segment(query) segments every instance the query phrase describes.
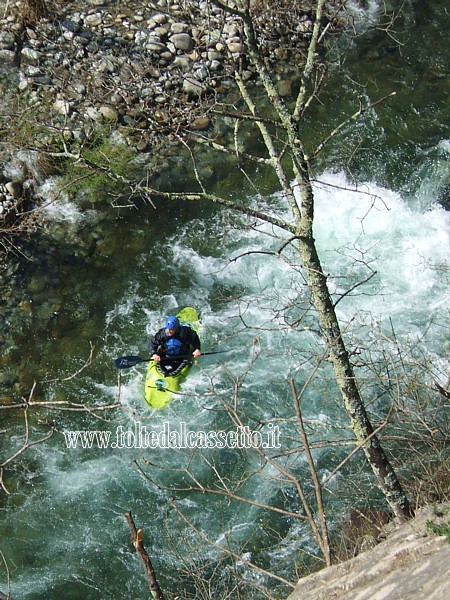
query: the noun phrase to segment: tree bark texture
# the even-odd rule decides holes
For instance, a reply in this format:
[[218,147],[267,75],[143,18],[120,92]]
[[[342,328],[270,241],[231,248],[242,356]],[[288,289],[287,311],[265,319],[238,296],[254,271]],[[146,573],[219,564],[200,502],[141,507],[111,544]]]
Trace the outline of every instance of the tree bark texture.
[[131,537],[131,542],[139,555],[143,563],[149,587],[151,591],[152,598],[155,600],[164,600],[164,597],[157,581],[155,572],[152,563],[143,543],[143,534],[142,529],[137,530],[134,521],[130,512],[126,512],[124,515],[127,520],[130,529]]
[[[291,114],[282,100],[262,59],[250,14],[247,11],[243,18],[247,44],[249,49],[249,56],[257,71],[260,79],[285,131],[293,171],[300,197],[299,201],[295,198],[291,186],[286,185],[287,178],[282,166],[281,158],[275,155],[273,142],[266,142],[270,135],[262,122],[258,124],[282,188],[291,207],[295,225],[295,234],[298,239],[297,243],[305,270],[313,301],[319,317],[323,337],[327,344],[336,379],[358,443],[364,442],[362,446],[380,487],[396,516],[404,521],[412,515],[410,504],[397,476],[374,431],[367,414],[363,400],[360,394],[353,368],[346,348],[334,306],[316,247],[313,233],[314,213],[314,198],[308,162],[298,130],[300,112],[298,108]],[[315,46],[320,32],[318,25],[322,15],[324,0],[318,0],[313,41]],[[302,78],[301,105],[305,102],[305,87],[313,69],[310,64],[309,69]]]

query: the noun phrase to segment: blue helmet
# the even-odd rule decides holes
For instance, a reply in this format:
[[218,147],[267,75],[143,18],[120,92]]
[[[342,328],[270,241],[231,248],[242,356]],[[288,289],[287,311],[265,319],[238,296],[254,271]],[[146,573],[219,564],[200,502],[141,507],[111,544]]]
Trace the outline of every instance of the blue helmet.
[[165,328],[170,329],[178,329],[180,325],[179,319],[175,316],[166,316],[165,327]]

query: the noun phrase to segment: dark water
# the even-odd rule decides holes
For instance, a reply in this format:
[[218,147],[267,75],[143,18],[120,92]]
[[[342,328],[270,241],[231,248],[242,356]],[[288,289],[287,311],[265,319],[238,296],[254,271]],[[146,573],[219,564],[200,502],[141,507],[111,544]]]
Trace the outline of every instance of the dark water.
[[[266,433],[278,423],[284,449],[298,446],[288,377],[295,376],[300,388],[314,368],[310,353],[318,352],[314,334],[290,330],[285,321],[301,313],[304,296],[297,272],[289,265],[249,251],[265,251],[270,242],[258,232],[234,229],[229,216],[208,206],[161,203],[156,207],[80,211],[69,201],[48,208],[48,224],[14,276],[1,312],[3,345],[1,391],[5,403],[19,403],[33,391],[34,401],[54,403],[47,408],[0,412],[1,462],[55,430],[51,438],[28,448],[3,467],[0,591],[6,592],[10,581],[12,598],[34,600],[147,597],[147,586],[140,562],[130,546],[124,512],[130,510],[144,531],[146,544],[167,595],[200,598],[200,577],[211,577],[215,597],[224,597],[236,574],[286,595],[290,589],[258,572],[249,575],[242,562],[218,552],[222,545],[294,582],[297,567],[318,551],[309,530],[299,521],[218,496],[168,491],[169,486],[189,487],[199,480],[204,487],[215,485],[219,472],[230,487],[251,472],[238,494],[296,512],[299,504],[291,485],[281,483],[274,465],[261,463],[257,453],[228,448],[200,452],[184,449],[119,447],[67,448],[64,431],[95,430],[116,440],[117,430],[136,432],[136,423],[158,433],[183,423],[192,431],[228,431],[232,426],[221,401],[232,402],[239,379],[239,399],[250,426]],[[418,339],[438,378],[443,378],[448,347],[442,322],[448,300],[448,214],[437,204],[449,183],[449,7],[442,2],[410,2],[389,36],[375,30],[368,43],[357,42],[339,50],[325,92],[325,105],[315,105],[305,128],[305,139],[318,142],[361,105],[397,93],[337,135],[315,162],[316,178],[333,186],[317,185],[316,236],[326,269],[339,276],[330,281],[335,291],[346,288],[345,276],[367,274],[367,265],[377,270],[369,296],[354,295],[339,304],[339,313],[351,336],[369,340],[373,330],[395,326],[401,344]],[[201,313],[204,350],[230,350],[229,354],[201,359],[179,397],[165,412],[152,412],[142,403],[144,365],[123,373],[120,382],[112,359],[123,354],[144,354],[148,338],[168,312],[185,305],[199,306]],[[348,437],[346,416],[341,411],[327,367],[321,366],[303,401],[311,440]],[[218,190],[252,198],[255,186],[270,190],[274,185],[265,173],[256,173],[252,185],[212,161]],[[345,474],[334,479],[336,498],[327,498],[332,525],[359,494],[356,483],[345,480]],[[347,451],[331,447],[315,452],[319,476],[326,477]],[[308,495],[311,491],[303,455],[294,452],[280,461],[303,479]],[[214,545],[205,545],[180,516],[179,508]],[[343,188],[355,181],[363,194],[354,197]],[[242,597],[263,598],[242,582]],[[93,413],[77,410],[81,405],[105,407]],[[82,371],[93,345],[93,363]],[[371,481],[363,471],[357,485]],[[119,409],[106,408],[120,400]]]

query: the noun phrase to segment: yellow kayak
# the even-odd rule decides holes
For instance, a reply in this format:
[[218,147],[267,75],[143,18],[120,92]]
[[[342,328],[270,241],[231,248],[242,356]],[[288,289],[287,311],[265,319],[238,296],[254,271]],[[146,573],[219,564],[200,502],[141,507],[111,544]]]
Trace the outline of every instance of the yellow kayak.
[[[148,405],[153,408],[164,408],[174,397],[181,387],[182,382],[187,378],[192,366],[192,361],[188,360],[180,369],[176,369],[173,375],[168,373],[162,368],[160,364],[150,360],[145,382],[145,399]],[[199,320],[199,316],[197,310],[192,307],[186,307],[178,312],[176,316],[180,319],[180,324],[192,327],[198,334]]]

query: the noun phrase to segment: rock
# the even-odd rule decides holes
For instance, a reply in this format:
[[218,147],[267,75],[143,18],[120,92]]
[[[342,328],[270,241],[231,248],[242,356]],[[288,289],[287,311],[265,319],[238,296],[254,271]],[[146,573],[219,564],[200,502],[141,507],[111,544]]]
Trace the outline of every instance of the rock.
[[218,50],[210,49],[207,53],[207,59],[212,62],[213,61],[217,60],[221,60],[222,56],[222,53],[217,51]]
[[8,31],[0,31],[0,49],[5,50],[14,50],[16,45],[16,40],[14,34]]
[[53,110],[57,113],[66,116],[70,113],[70,104],[67,100],[61,99],[55,101],[53,105]]
[[212,60],[209,66],[210,71],[215,72],[216,72],[222,69],[223,67],[223,65],[221,61],[217,60]]
[[201,96],[205,94],[207,90],[207,85],[192,77],[188,76],[184,78],[182,88],[189,98]]
[[85,22],[86,26],[91,27],[99,27],[102,23],[102,17],[101,13],[95,13],[85,17]]
[[27,47],[23,47],[21,53],[21,57],[22,59],[34,64],[38,64],[40,60],[41,56],[41,53],[31,48]]
[[179,68],[184,72],[188,72],[192,64],[192,60],[186,55],[181,54],[183,55],[176,56],[173,62],[173,66]]
[[170,37],[170,42],[174,45],[176,49],[186,53],[186,52],[190,52],[193,48],[193,41],[191,37],[188,33],[176,33]]
[[172,34],[176,34],[187,33],[189,29],[189,28],[188,24],[180,22],[176,22],[171,24],[170,30]]
[[5,188],[8,194],[14,198],[15,199],[21,199],[23,196],[23,187],[21,183],[17,181],[13,181],[15,182],[9,182],[5,184]]
[[167,49],[166,45],[158,41],[151,39],[145,44],[145,46],[146,50],[153,53],[162,53],[166,51],[167,51]]
[[202,131],[206,130],[211,126],[212,122],[210,118],[206,117],[199,117],[195,119],[190,123],[190,129],[194,131]]
[[450,505],[438,507],[429,506],[420,511],[415,519],[398,527],[388,535],[386,539],[375,547],[345,562],[327,568],[299,580],[295,590],[287,600],[422,600],[444,600],[450,597],[450,545],[447,537],[430,534],[428,523],[439,522],[448,526]]
[[104,105],[99,107],[99,112],[100,114],[105,120],[110,121],[117,121],[119,116],[119,115],[118,111],[114,108],[109,106]]
[[87,106],[85,113],[87,117],[93,121],[98,121],[100,117],[100,114],[98,109],[94,107],[90,106],[88,108]]
[[0,72],[5,69],[11,67],[16,67],[19,63],[19,59],[16,53],[10,50],[0,49]]
[[19,82],[18,87],[19,91],[22,92],[26,91],[29,87],[29,82],[27,79],[23,79]]
[[164,13],[157,13],[153,15],[152,14],[151,21],[152,21],[156,24],[163,24],[167,22],[168,20],[168,16]]
[[229,51],[233,54],[238,54],[242,53],[243,49],[243,47],[241,43],[239,42],[230,42],[228,44],[227,43]]

